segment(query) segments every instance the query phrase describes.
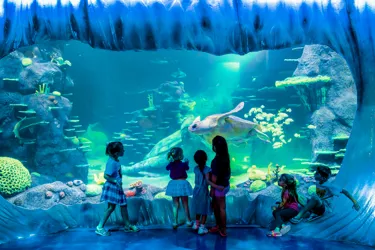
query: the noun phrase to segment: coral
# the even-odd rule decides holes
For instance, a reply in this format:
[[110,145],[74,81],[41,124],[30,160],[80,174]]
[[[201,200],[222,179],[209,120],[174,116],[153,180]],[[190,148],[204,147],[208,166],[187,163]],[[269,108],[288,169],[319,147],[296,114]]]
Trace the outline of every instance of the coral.
[[250,186],[250,192],[254,192],[252,193],[258,192],[266,188],[267,188],[267,186],[265,182],[260,180],[257,180],[253,182]]
[[147,96],[149,108],[154,108],[153,94],[148,94],[148,96]]
[[165,192],[161,192],[157,194],[153,197],[156,199],[166,199],[170,201],[172,200],[172,197],[168,196],[165,195]]
[[75,186],[81,186],[79,185],[83,184],[82,180],[74,180],[73,183]]
[[82,184],[78,187],[80,187],[81,191],[85,192],[87,189],[86,185],[84,184]]
[[64,198],[65,196],[65,192],[61,191],[60,193],[59,191],[59,195],[60,199]]
[[283,87],[299,85],[306,85],[321,82],[326,83],[331,81],[331,78],[327,76],[319,76],[321,75],[314,77],[303,77],[305,76],[291,77],[284,79],[286,80],[280,81],[276,81],[275,84],[276,87]]
[[23,165],[19,160],[7,157],[0,157],[0,194],[5,196],[9,196],[17,193],[25,191],[31,184],[31,176],[29,172]]
[[23,58],[22,61],[21,60],[23,66],[26,67],[32,64],[32,60],[29,58]]
[[91,197],[97,196],[101,194],[102,192],[102,187],[99,185],[93,184],[89,184],[87,185],[86,196]]
[[141,180],[137,181],[133,183],[132,183],[128,186],[130,186],[130,188],[138,187],[136,188],[141,187],[142,187],[143,184]]
[[257,170],[255,165],[253,165],[247,172],[250,180],[266,180],[267,176],[265,175],[267,174],[260,170]]
[[23,203],[22,199],[18,198],[14,200],[16,201],[13,202],[14,205],[18,206],[22,206],[23,204]]
[[277,181],[279,179],[279,175],[281,171],[286,167],[284,166],[280,167],[280,165],[278,164],[275,165],[275,170],[273,172],[274,177],[274,181]]
[[41,84],[43,85],[39,85],[39,90],[40,91],[36,90],[36,94],[49,94],[50,92],[50,88],[49,88],[47,83],[47,87],[46,84]]
[[45,198],[48,199],[52,198],[53,194],[51,191],[46,191],[45,194]]
[[51,62],[56,64],[56,65],[60,67],[65,65],[70,66],[72,65],[70,61],[67,60],[63,61],[65,60],[61,57],[53,57],[51,60]]
[[61,96],[61,93],[58,91],[54,91],[53,90],[52,95],[57,96]]
[[104,177],[104,173],[100,173],[97,175],[98,174],[93,174],[95,183],[98,185],[103,185],[106,181]]
[[129,190],[125,192],[126,197],[134,197],[136,193],[136,191]]
[[67,186],[72,187],[73,187],[73,183],[74,182],[70,181],[66,183]]

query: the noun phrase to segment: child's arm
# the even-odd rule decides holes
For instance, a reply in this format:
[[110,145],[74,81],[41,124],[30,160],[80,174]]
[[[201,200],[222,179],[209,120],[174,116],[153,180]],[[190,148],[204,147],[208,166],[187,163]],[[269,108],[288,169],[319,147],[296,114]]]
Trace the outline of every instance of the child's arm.
[[104,177],[106,180],[112,183],[117,184],[117,182],[116,178],[114,178],[107,174],[105,174]]
[[[205,178],[208,184],[212,187],[221,191],[224,190],[225,187],[217,185],[213,182],[211,182],[209,177],[209,173],[206,173],[205,176]],[[215,177],[215,183],[216,181],[216,175]]]
[[349,199],[353,202],[353,208],[358,211],[360,208],[360,207],[357,201],[347,190],[343,189],[342,189],[341,193],[343,194]]

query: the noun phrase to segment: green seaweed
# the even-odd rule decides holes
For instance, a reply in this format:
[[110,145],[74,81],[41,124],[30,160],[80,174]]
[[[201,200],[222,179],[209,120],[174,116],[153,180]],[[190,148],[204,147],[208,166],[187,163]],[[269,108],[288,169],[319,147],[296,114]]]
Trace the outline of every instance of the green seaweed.
[[320,82],[326,83],[331,81],[331,78],[327,76],[319,76],[321,75],[314,77],[303,77],[305,76],[291,77],[284,79],[286,80],[280,81],[276,81],[275,84],[276,87],[283,87],[301,85],[307,85]]

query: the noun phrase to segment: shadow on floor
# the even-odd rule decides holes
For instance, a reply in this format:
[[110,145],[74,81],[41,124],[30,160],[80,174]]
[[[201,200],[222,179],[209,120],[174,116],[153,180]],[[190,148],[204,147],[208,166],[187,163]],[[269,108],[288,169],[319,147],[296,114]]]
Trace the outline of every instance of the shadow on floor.
[[220,235],[210,234],[203,236],[198,235],[190,229],[185,228],[181,228],[176,231],[166,229],[144,230],[135,234],[124,233],[123,231],[114,231],[110,237],[102,237],[98,236],[94,233],[94,229],[83,229],[68,231],[57,234],[45,236],[34,236],[27,239],[22,239],[4,244],[0,245],[0,249],[41,249],[45,250],[50,249],[56,249],[71,250],[75,249],[84,250],[88,249],[97,250],[115,250],[119,249],[136,250],[185,250],[189,249],[204,250],[280,250],[344,250],[348,249],[363,250],[374,249],[369,247],[311,239],[293,237],[288,235],[277,238],[270,238],[266,236],[264,230],[257,228],[232,228],[228,229],[228,237],[223,239]]

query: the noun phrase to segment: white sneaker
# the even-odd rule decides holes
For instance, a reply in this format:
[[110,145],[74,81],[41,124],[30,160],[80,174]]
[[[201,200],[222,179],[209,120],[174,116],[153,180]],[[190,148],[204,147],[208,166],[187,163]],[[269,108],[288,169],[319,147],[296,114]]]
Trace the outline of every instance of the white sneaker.
[[194,230],[198,230],[199,228],[199,226],[195,221],[192,228]]
[[199,235],[207,234],[208,233],[208,229],[204,227],[200,226],[198,232]]
[[290,230],[291,228],[291,226],[290,225],[286,225],[284,226],[280,229],[280,233],[283,235],[287,234]]
[[193,221],[187,221],[186,224],[189,228],[190,227],[193,225]]

